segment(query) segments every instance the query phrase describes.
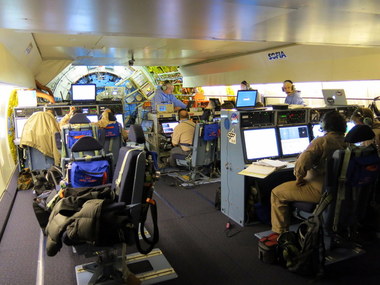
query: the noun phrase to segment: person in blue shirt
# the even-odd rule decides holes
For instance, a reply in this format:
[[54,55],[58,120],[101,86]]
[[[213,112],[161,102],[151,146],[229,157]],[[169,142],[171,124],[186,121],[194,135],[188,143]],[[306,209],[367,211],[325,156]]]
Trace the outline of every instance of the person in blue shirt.
[[180,100],[175,97],[172,93],[173,93],[174,87],[172,83],[170,81],[166,80],[161,87],[157,89],[154,96],[151,101],[152,111],[156,111],[156,106],[159,104],[173,104],[175,110],[184,109],[186,108],[186,104],[185,104]]
[[283,82],[283,86],[282,89],[287,95],[286,100],[285,98],[285,103],[291,105],[306,105],[303,100],[300,94],[300,91],[297,91],[294,86],[293,82],[290,80],[286,80]]

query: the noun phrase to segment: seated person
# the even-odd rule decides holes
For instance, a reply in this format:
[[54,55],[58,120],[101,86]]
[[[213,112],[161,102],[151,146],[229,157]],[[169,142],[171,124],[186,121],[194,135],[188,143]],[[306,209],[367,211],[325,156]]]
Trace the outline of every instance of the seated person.
[[351,121],[353,121],[355,125],[367,125],[372,129],[375,134],[375,138],[373,140],[365,141],[361,144],[365,146],[366,146],[374,142],[380,154],[380,124],[379,120],[376,119],[373,112],[368,108],[360,107],[362,108],[357,108],[354,112],[351,117]]
[[279,234],[289,230],[290,221],[289,202],[297,201],[317,203],[320,199],[323,187],[326,159],[332,155],[335,150],[345,148],[347,144],[343,141],[346,129],[346,122],[343,116],[336,111],[330,111],[323,116],[321,123],[323,131],[326,132],[324,136],[315,138],[303,152],[299,156],[295,164],[294,173],[296,180],[283,183],[273,189],[271,195],[271,213],[272,231]]
[[68,124],[69,124],[70,119],[76,114],[78,113],[82,113],[82,110],[80,109],[74,108],[76,107],[71,106],[70,109],[69,113],[68,113],[60,120],[59,125],[62,130],[62,127]]
[[[99,129],[104,128],[108,125],[116,122],[117,120],[114,114],[111,110],[107,108],[102,113],[98,122],[90,123],[96,125]],[[128,140],[128,133],[120,124],[120,128],[123,140],[126,141]]]
[[176,165],[176,159],[175,155],[179,154],[182,155],[189,155],[191,148],[187,147],[192,145],[193,141],[194,134],[195,128],[195,123],[191,120],[189,120],[189,115],[186,109],[180,109],[178,113],[178,117],[180,122],[174,129],[172,136],[172,145],[175,147],[171,149],[170,156],[170,166],[175,167]]
[[152,107],[152,111],[156,112],[156,108],[158,104],[173,104],[175,110],[184,109],[187,107],[182,101],[178,99],[172,94],[174,89],[173,85],[170,81],[166,80],[162,86],[156,90],[154,97],[152,99],[151,103]]
[[296,90],[291,80],[286,80],[283,82],[283,86],[282,88],[283,92],[285,92],[287,96],[286,95],[285,103],[291,105],[306,105],[303,100],[301,96],[301,92]]

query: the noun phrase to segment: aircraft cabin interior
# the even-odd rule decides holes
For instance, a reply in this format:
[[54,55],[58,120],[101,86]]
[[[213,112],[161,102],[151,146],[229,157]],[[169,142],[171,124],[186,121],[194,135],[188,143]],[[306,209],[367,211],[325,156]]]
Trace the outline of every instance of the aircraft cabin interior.
[[114,1],[0,1],[0,284],[130,284],[333,284],[377,284],[379,279],[380,231],[380,59],[380,7],[377,0],[353,1],[259,0],[217,1],[164,0]]

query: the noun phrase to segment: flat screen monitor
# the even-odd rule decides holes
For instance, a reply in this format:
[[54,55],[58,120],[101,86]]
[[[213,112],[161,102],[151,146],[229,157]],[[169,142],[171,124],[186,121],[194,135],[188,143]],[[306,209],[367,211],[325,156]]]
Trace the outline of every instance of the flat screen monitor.
[[344,89],[323,89],[322,91],[326,107],[327,106],[343,106],[347,105],[347,102],[345,93]]
[[217,98],[210,98],[209,101],[213,103],[213,107],[215,111],[220,111],[221,108],[221,104],[219,99]]
[[346,132],[347,134],[355,125],[355,123],[351,122],[347,122],[346,125],[347,123]]
[[318,137],[324,136],[325,133],[321,128],[320,124],[313,124],[311,130],[312,128],[312,132],[313,138],[317,138]]
[[152,120],[144,120],[141,122],[141,126],[144,132],[152,132],[153,130],[153,125],[154,121]]
[[23,129],[23,128],[25,124],[28,119],[29,118],[17,118],[15,121],[15,132],[16,138],[21,138],[22,133]]
[[72,84],[71,87],[71,98],[70,98],[73,103],[84,104],[91,104],[96,103],[96,84]]
[[174,129],[179,123],[179,122],[174,121],[172,122],[168,122],[162,123],[163,133],[165,134],[169,134],[173,133]]
[[270,128],[243,129],[242,135],[243,135],[242,142],[243,140],[243,150],[245,163],[251,163],[259,159],[268,158],[279,158],[279,151],[277,143],[276,130],[273,126]]
[[90,121],[94,123],[97,122],[98,122],[98,116],[93,114],[94,115],[86,115],[86,116]]
[[123,115],[121,114],[115,114],[115,115],[117,122],[119,122],[124,129],[124,126]]
[[299,125],[297,126],[289,126],[279,127],[279,135],[282,152],[282,156],[295,156],[297,155],[306,149],[310,142],[309,138],[309,134],[307,125]]
[[239,109],[244,109],[251,108],[255,107],[257,98],[258,90],[239,90],[237,93],[236,108]]

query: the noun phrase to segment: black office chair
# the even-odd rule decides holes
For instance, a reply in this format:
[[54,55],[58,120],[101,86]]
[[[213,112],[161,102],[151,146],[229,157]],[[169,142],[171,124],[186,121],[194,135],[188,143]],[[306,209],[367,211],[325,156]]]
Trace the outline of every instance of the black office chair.
[[[93,188],[85,188],[74,190],[68,188],[65,192],[72,194],[57,203],[52,212],[47,229],[48,239],[47,246],[49,255],[55,255],[61,245],[60,237],[63,236],[63,242],[68,245],[76,245],[76,251],[87,256],[98,255],[98,260],[95,264],[83,265],[81,269],[92,273],[88,284],[96,284],[101,281],[111,280],[117,284],[124,284],[125,280],[129,274],[129,270],[126,266],[126,246],[135,243],[139,251],[145,254],[149,253],[158,241],[157,213],[154,200],[152,199],[154,182],[156,178],[154,164],[148,152],[141,148],[121,147],[119,154],[119,159],[115,169],[115,173],[112,184],[105,185]],[[83,230],[76,231],[76,227],[80,227],[82,223],[79,217],[82,209],[93,209],[99,207],[99,218],[94,220],[96,232],[92,234]],[[144,232],[144,225],[149,209],[151,210],[154,229],[151,239],[147,238]],[[73,219],[71,223],[65,224],[57,235],[55,226],[66,215],[74,215],[65,220]],[[74,200],[79,212],[67,209],[67,205]],[[121,243],[123,247],[122,258],[118,258]],[[139,237],[139,233],[147,245],[143,246]],[[66,209],[62,214],[62,206]],[[141,136],[136,139],[141,141]],[[83,194],[78,197],[78,192]],[[138,129],[138,125],[132,129]]]
[[[205,178],[209,178],[201,171],[202,167],[209,166],[215,161],[217,148],[217,142],[218,134],[215,134],[215,139],[207,141],[204,138],[204,129],[207,124],[203,123],[197,123],[194,132],[193,145],[188,147],[192,148],[191,149],[190,153],[186,155],[178,154],[175,155],[177,165],[179,166],[188,168],[189,170],[187,182],[193,182],[199,179]],[[209,124],[210,125],[217,125],[217,123]]]
[[[372,139],[374,135],[373,131],[367,126],[363,125],[356,125],[347,135],[345,140],[350,145],[345,149],[336,150],[331,157],[327,161],[325,183],[323,191],[325,191],[332,194],[332,202],[323,213],[325,234],[332,239],[330,243],[331,248],[343,245],[348,245],[347,240],[354,240],[357,233],[359,222],[364,217],[366,209],[369,205],[369,197],[373,191],[378,191],[378,182],[380,170],[380,159],[378,155],[376,147],[372,145],[364,147],[354,145],[360,142]],[[316,204],[304,202],[294,202],[290,205],[297,209],[298,214],[303,211],[307,215],[298,215],[298,217],[305,218],[314,211]]]

